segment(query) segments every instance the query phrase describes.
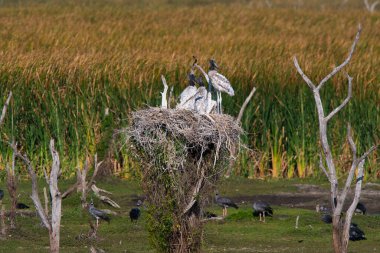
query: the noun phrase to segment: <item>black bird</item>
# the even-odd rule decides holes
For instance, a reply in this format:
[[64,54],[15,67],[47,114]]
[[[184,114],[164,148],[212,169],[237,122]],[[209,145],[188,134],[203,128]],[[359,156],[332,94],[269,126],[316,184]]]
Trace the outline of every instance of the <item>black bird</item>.
[[263,218],[263,222],[265,222],[265,216],[273,216],[273,210],[268,203],[259,200],[253,203],[253,207],[254,211],[253,212],[253,216],[257,217],[258,216],[260,217],[260,221],[262,221],[262,216]]
[[359,201],[356,207],[355,212],[356,213],[365,215],[367,210],[364,204],[360,202]]
[[0,189],[0,201],[3,199],[4,195],[4,191]]
[[138,220],[141,214],[141,212],[139,208],[139,207],[142,203],[142,201],[140,200],[138,200],[136,205],[137,207],[131,209],[129,213],[130,218],[131,222],[136,221]]
[[332,222],[332,216],[329,214],[324,214],[321,218],[322,221],[327,224],[331,224]]
[[211,212],[207,211],[206,211],[204,212],[203,213],[203,217],[207,218],[208,219],[217,217],[217,215]]
[[220,206],[223,207],[223,216],[224,218],[227,214],[227,208],[230,207],[235,207],[233,208],[238,209],[238,207],[231,199],[224,197],[220,197],[218,193],[216,193],[215,196],[216,203]]
[[92,200],[89,206],[89,210],[88,210],[91,215],[96,219],[97,225],[98,227],[99,223],[99,219],[101,219],[107,221],[108,223],[110,222],[110,218],[106,212],[99,210],[94,207],[93,201]]
[[359,228],[357,224],[353,223],[351,223],[349,233],[349,240],[353,241],[366,240],[365,233]]
[[16,205],[16,209],[29,209],[30,207],[29,206],[25,204],[20,202],[21,203],[17,203]]

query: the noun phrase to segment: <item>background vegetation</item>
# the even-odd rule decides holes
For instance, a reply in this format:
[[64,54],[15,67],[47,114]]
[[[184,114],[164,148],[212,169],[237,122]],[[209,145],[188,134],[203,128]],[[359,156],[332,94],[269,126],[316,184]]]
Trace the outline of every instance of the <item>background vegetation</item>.
[[[359,22],[364,26],[363,33],[352,61],[346,70],[354,79],[354,97],[347,108],[330,123],[333,148],[341,173],[345,172],[345,165],[349,158],[349,150],[345,142],[347,120],[351,122],[360,152],[380,140],[380,76],[378,69],[380,62],[380,12],[369,14],[361,0],[335,1],[275,0],[269,5],[266,1],[224,0],[168,0],[138,1],[127,0],[89,1],[2,1],[0,7],[0,105],[10,89],[15,93],[1,136],[5,140],[15,139],[36,164],[38,168],[49,165],[48,140],[54,136],[62,160],[64,176],[73,176],[76,168],[88,153],[98,152],[100,158],[105,156],[114,130],[124,128],[128,123],[128,115],[131,110],[159,103],[160,75],[165,75],[170,85],[174,86],[174,94],[178,95],[186,84],[186,76],[194,54],[206,68],[208,58],[214,57],[235,88],[236,97],[223,97],[226,112],[235,116],[253,84],[258,90],[243,119],[243,126],[246,131],[245,141],[254,152],[241,152],[234,174],[249,177],[303,177],[320,174],[317,164],[319,150],[318,146],[316,112],[311,92],[296,72],[290,57],[296,54],[305,72],[314,80],[320,80],[346,56]],[[333,108],[346,96],[346,79],[342,75],[335,78],[322,92],[327,110]],[[114,171],[124,177],[135,176],[137,167],[123,150],[114,161]],[[366,177],[373,179],[380,177],[378,152],[370,157]],[[11,153],[6,144],[0,143],[0,167],[2,171]]]

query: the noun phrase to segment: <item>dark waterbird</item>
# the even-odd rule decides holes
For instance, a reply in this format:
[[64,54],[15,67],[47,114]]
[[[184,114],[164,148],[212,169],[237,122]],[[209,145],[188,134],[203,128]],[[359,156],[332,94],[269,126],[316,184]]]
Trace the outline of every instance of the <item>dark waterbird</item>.
[[224,218],[227,214],[227,209],[228,207],[232,207],[236,209],[238,209],[238,207],[231,199],[224,197],[220,197],[218,193],[216,193],[215,196],[215,200],[217,204],[223,208],[223,216]]
[[23,203],[20,202],[16,204],[16,209],[28,209],[31,208],[27,205]]
[[131,222],[136,221],[138,220],[141,214],[141,209],[140,211],[139,206],[141,206],[142,202],[141,200],[138,200],[136,204],[137,207],[131,209],[129,213],[130,218]]
[[321,219],[324,223],[329,224],[333,223],[332,222],[332,216],[329,214],[325,214],[323,215],[322,215]]
[[349,233],[349,240],[353,241],[366,240],[365,233],[359,228],[357,224],[353,223],[351,223]]
[[356,207],[355,211],[356,212],[354,213],[361,214],[365,215],[367,210],[364,204],[360,202],[359,202]]
[[4,191],[0,189],[0,201],[3,199],[4,195]]
[[110,222],[110,218],[106,212],[100,210],[95,208],[93,202],[92,200],[89,206],[89,210],[88,210],[91,215],[96,219],[97,225],[98,227],[99,223],[99,219],[101,219],[107,221],[108,223]]
[[265,217],[268,216],[273,216],[273,210],[268,203],[259,200],[253,203],[253,216],[258,217],[260,217],[260,220],[261,222],[263,217],[263,222],[265,222]]

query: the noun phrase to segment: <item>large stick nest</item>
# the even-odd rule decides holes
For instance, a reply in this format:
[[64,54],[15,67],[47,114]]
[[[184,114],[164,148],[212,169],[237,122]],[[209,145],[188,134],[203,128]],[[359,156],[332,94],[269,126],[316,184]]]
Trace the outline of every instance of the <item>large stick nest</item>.
[[130,126],[128,130],[128,137],[132,139],[134,144],[138,149],[142,149],[154,157],[158,147],[162,147],[167,144],[168,138],[177,140],[187,149],[197,150],[201,152],[205,152],[210,149],[216,149],[216,157],[218,157],[219,151],[222,150],[231,152],[239,142],[242,130],[233,117],[225,114],[218,114],[202,115],[189,110],[162,109],[158,108],[150,108],[142,110],[136,111],[132,113]]

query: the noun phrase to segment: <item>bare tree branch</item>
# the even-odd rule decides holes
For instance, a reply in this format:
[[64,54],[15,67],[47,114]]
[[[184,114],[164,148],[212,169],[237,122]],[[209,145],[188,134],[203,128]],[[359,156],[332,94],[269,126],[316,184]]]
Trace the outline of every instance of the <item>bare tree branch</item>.
[[347,73],[348,83],[348,94],[344,101],[337,107],[331,112],[330,113],[325,119],[327,121],[328,121],[345,106],[347,105],[350,100],[352,96],[352,77],[350,77]]
[[353,140],[351,131],[351,127],[350,124],[348,124],[347,129],[347,138],[350,145],[351,150],[353,155],[353,160],[356,160],[357,156],[357,151],[355,143]]
[[320,82],[317,88],[317,90],[320,90],[326,82],[330,79],[337,73],[345,66],[348,64],[351,59],[356,46],[361,34],[362,28],[361,24],[359,24],[357,33],[354,41],[351,47],[351,49],[348,56],[342,64],[337,67]]
[[323,164],[322,155],[321,153],[319,156],[320,157],[319,166],[324,173],[330,182],[330,177],[326,169]]
[[15,155],[23,161],[27,167],[32,183],[32,193],[31,197],[41,220],[45,227],[50,231],[51,227],[47,217],[42,206],[38,193],[38,189],[37,176],[35,172],[32,164],[26,155],[22,155],[18,150],[15,144],[16,143],[9,143],[15,154]]
[[6,113],[7,109],[7,108],[9,105],[12,95],[12,91],[10,91],[7,99],[2,109],[2,112],[0,118],[0,126],[2,125],[5,118]]
[[316,88],[316,87],[313,83],[308,77],[308,76],[305,75],[303,71],[299,65],[298,61],[295,55],[293,58],[293,60],[294,64],[298,72],[310,88],[314,91]]
[[241,123],[241,120],[243,115],[246,108],[253,96],[256,91],[256,89],[257,88],[253,87],[250,93],[244,102],[243,105],[242,105],[237,118],[236,121],[240,123]]

